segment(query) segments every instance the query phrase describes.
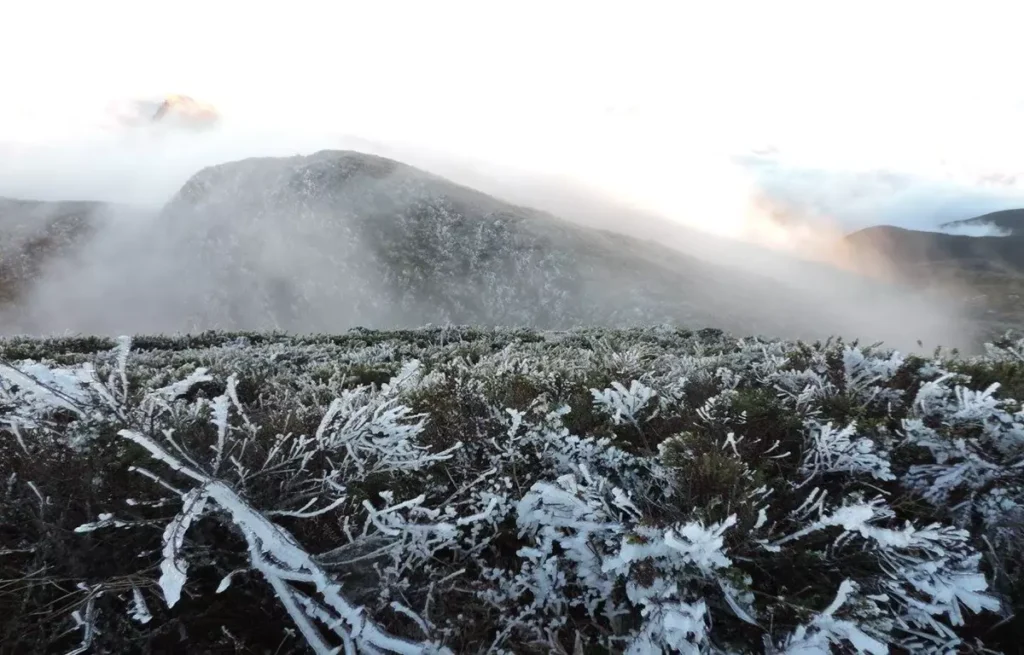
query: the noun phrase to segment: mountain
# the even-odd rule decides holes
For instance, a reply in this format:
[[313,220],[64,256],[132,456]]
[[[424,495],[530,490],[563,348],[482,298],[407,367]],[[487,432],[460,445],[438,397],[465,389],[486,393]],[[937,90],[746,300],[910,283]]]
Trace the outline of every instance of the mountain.
[[940,227],[945,230],[964,231],[977,235],[986,234],[994,236],[1024,236],[1024,209],[1011,209],[988,213],[974,218],[944,223]]
[[[436,324],[511,325],[544,328],[671,323],[693,328],[714,327],[742,334],[778,335],[793,338],[823,338],[837,333],[909,348],[920,338],[931,344],[960,344],[970,330],[956,322],[957,312],[887,285],[833,270],[735,252],[686,232],[675,234],[702,257],[668,247],[669,232],[649,234],[656,242],[596,228],[502,200],[392,159],[348,151],[322,151],[303,156],[250,158],[208,167],[195,174],[163,208],[150,214],[123,207],[103,207],[102,228],[93,231],[72,251],[48,258],[32,282],[29,296],[0,308],[0,328],[5,332],[155,333],[216,329],[333,332],[355,326],[391,328]],[[632,215],[623,210],[617,222],[628,225]],[[601,220],[616,223],[610,212]]]
[[869,251],[882,255],[901,273],[910,276],[941,276],[948,273],[958,275],[965,272],[1013,275],[1024,275],[1024,235],[1003,237],[987,236],[969,236],[914,230],[890,226],[877,226],[858,231],[846,237],[849,243],[859,249]]
[[106,205],[95,202],[46,202],[0,198],[0,303],[14,302],[31,282],[38,277],[49,262],[70,256],[89,236],[102,227]]
[[[205,289],[207,301],[195,319],[200,325],[327,330],[342,322],[408,327],[428,323],[527,325],[543,327],[668,322],[738,328],[750,326],[749,318],[734,308],[753,304],[768,291],[769,281],[717,269],[648,242],[575,225],[543,212],[511,204],[390,159],[348,151],[323,151],[308,156],[248,159],[208,168],[193,177],[165,207],[156,223],[158,241],[191,243],[184,261],[175,262],[186,271],[202,271],[184,286]],[[785,312],[767,312],[759,325],[769,331]]]
[[[1024,233],[1007,236],[971,236],[905,229],[891,226],[876,226],[847,235],[846,241],[866,266],[922,289],[941,288],[952,289],[965,301],[969,314],[984,323],[988,334],[1024,327]],[[971,220],[973,225],[1013,226],[1014,212],[998,212]],[[996,216],[989,223],[985,216]]]

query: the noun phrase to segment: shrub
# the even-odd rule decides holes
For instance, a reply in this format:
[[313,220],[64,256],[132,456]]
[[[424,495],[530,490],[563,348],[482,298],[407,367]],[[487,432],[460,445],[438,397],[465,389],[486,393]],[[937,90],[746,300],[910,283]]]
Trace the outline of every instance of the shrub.
[[615,652],[768,653],[1013,651],[1023,635],[1015,617],[1024,602],[1019,546],[1024,526],[1024,410],[997,385],[1024,357],[1024,342],[1004,342],[971,360],[926,359],[834,341],[811,345],[656,329],[552,334],[454,329],[391,333],[362,330],[336,337],[204,335],[109,342],[78,340],[20,341],[3,352],[32,355],[0,366],[0,414],[8,438],[0,446],[6,496],[0,510],[0,639],[16,652],[331,652]]

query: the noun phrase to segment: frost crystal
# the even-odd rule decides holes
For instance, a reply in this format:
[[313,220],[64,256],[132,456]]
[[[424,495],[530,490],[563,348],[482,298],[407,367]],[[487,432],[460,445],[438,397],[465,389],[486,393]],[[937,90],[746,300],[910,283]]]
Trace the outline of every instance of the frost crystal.
[[[15,527],[0,559],[25,580],[48,567],[61,575],[92,576],[66,599],[49,597],[43,607],[67,606],[76,652],[114,652],[130,630],[167,632],[167,618],[187,627],[204,593],[218,606],[274,601],[282,609],[280,629],[313,653],[594,652],[726,654],[949,653],[989,647],[972,642],[1020,607],[1011,575],[1024,550],[1024,409],[985,365],[1017,366],[1021,344],[1001,347],[983,361],[925,360],[837,342],[798,344],[660,329],[490,332],[450,327],[390,335],[360,329],[342,337],[203,335],[213,346],[181,341],[135,353],[126,337],[87,357],[81,347],[59,361],[31,360],[0,366],[1,417],[14,467],[5,476],[4,521]],[[222,631],[196,649],[252,649],[245,624],[227,615]],[[66,515],[80,518],[51,532],[59,548],[40,541],[32,526],[55,525]],[[94,562],[109,544],[131,543],[123,558]],[[50,554],[71,550],[86,543],[73,569]],[[112,491],[126,470],[133,486],[123,497]]]

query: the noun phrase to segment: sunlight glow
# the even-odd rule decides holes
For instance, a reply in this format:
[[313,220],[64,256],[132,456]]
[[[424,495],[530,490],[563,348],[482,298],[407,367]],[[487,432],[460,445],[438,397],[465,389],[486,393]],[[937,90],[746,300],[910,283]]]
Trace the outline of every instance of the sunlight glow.
[[976,3],[968,16],[955,5],[915,2],[812,2],[632,3],[541,2],[485,3],[452,0],[366,3],[299,0],[284,8],[233,0],[162,3],[114,0],[85,3],[40,0],[7,8],[0,60],[18,62],[5,73],[5,101],[0,108],[0,142],[12,158],[18,145],[111,142],[101,129],[105,109],[112,101],[178,92],[215,104],[238,139],[258,140],[258,134],[330,135],[343,133],[383,142],[428,147],[545,174],[567,175],[635,204],[712,233],[784,246],[800,239],[762,215],[755,183],[730,158],[770,144],[785,163],[839,170],[893,170],[973,185],[986,176],[1021,174],[1024,115],[1015,32],[1023,11],[1011,3]]

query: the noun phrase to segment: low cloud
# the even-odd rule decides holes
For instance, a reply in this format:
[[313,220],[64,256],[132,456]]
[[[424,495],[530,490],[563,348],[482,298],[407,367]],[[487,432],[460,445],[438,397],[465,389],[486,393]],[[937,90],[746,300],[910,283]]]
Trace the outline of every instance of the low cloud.
[[[784,160],[765,157],[744,157],[737,160],[753,177],[766,198],[793,214],[823,222],[827,221],[847,231],[852,231],[875,225],[891,225],[912,229],[936,231],[942,223],[973,218],[993,211],[1024,207],[1024,191],[1012,185],[972,185],[906,173],[881,170],[854,171],[819,169],[787,165]],[[963,232],[963,234],[982,235],[983,231]]]
[[[395,158],[515,203],[545,210],[577,223],[654,241],[706,262],[775,281],[780,297],[760,299],[766,310],[777,300],[796,294],[816,311],[797,318],[810,333],[821,328],[913,350],[919,338],[929,347],[939,344],[968,345],[975,332],[955,301],[940,293],[927,297],[910,290],[865,279],[821,263],[835,259],[844,230],[884,221],[910,226],[965,216],[935,198],[938,189],[963,212],[1000,207],[995,197],[962,195],[959,190],[893,174],[857,174],[797,169],[778,161],[734,162],[703,140],[704,146],[683,149],[684,133],[665,143],[632,124],[602,133],[579,152],[570,147],[584,137],[543,145],[544,135],[556,133],[556,124],[534,124],[537,129],[528,135],[536,150],[512,149],[510,140],[447,148],[402,137],[358,138],[314,125],[236,125],[228,121],[223,129],[201,134],[156,131],[86,132],[51,143],[23,147],[0,158],[0,195],[49,200],[105,200],[142,207],[148,217],[167,201],[189,177],[205,166],[256,156],[290,156],[325,149],[354,149]],[[47,320],[59,325],[61,311],[88,311],[102,300],[104,284],[122,285],[130,270],[116,265],[118,249],[128,242],[143,243],[144,221],[118,227],[133,238],[105,236],[80,259],[89,269],[53,268],[47,278]],[[148,267],[166,278],[151,283],[173,288],[175,252],[159,252],[160,267]],[[73,302],[61,289],[61,278],[74,275],[95,290]],[[154,314],[151,321],[135,322],[149,331],[180,328],[175,319]],[[154,303],[137,297],[140,308]],[[104,325],[100,319],[78,325]]]

